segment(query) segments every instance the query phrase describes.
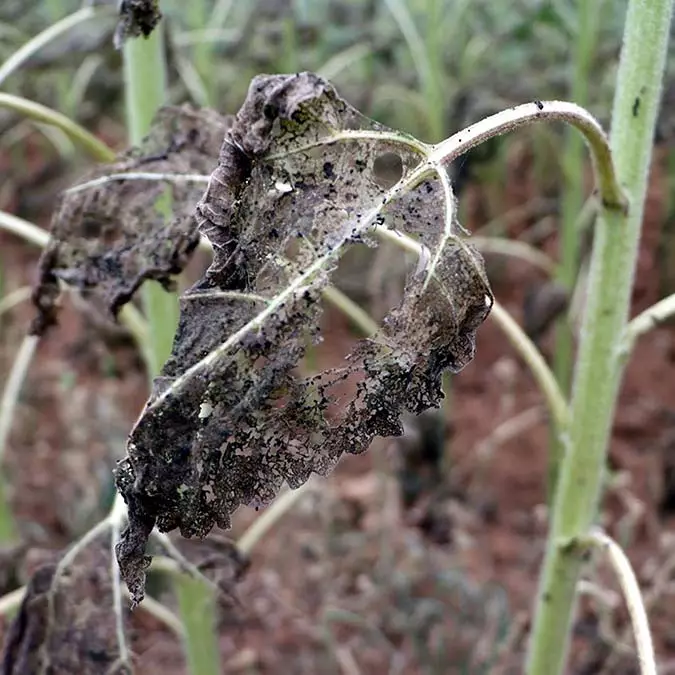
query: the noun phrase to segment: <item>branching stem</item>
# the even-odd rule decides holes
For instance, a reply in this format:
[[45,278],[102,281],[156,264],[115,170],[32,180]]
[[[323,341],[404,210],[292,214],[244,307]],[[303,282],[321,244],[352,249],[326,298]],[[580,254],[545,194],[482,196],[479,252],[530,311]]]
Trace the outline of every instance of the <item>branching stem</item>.
[[649,331],[675,317],[675,294],[671,294],[642,312],[629,323],[626,329],[622,349],[622,355],[625,359],[628,357],[638,339]]
[[50,234],[43,229],[25,220],[7,212],[0,211],[0,229],[7,231],[20,237],[29,242],[42,248],[46,247],[50,239]]
[[453,161],[473,148],[489,139],[541,121],[561,121],[571,125],[582,133],[591,151],[596,180],[602,203],[606,208],[625,212],[627,205],[626,198],[617,178],[613,163],[608,139],[602,128],[592,115],[582,107],[569,102],[552,100],[554,101],[538,101],[517,106],[492,115],[454,134],[434,147],[428,161],[434,163],[445,163]]
[[9,311],[16,306],[29,299],[32,294],[32,288],[28,286],[24,286],[7,293],[0,301],[0,317],[5,313]]
[[608,560],[615,572],[625,598],[632,625],[635,642],[637,649],[641,675],[657,675],[655,656],[648,620],[640,589],[635,574],[625,553],[615,541],[605,533],[598,529],[594,529],[588,537],[586,543],[597,548],[606,554]]
[[248,529],[239,539],[237,543],[238,548],[244,555],[249,555],[254,547],[264,536],[271,527],[295,504],[312,489],[312,481],[308,481],[300,487],[294,490],[289,490],[279,495],[275,501],[258,517]]
[[623,367],[621,352],[630,305],[655,128],[666,58],[673,0],[629,0],[612,119],[611,140],[614,164],[631,203],[628,213],[614,207],[608,172],[612,163],[599,146],[596,164],[603,202],[595,229],[586,303],[574,379],[569,433],[552,508],[549,539],[540,582],[526,668],[527,675],[557,675],[565,671],[571,623],[576,604],[576,585],[583,563],[583,556],[577,551],[559,546],[559,542],[579,540],[588,535],[596,519],[605,475],[607,451]]

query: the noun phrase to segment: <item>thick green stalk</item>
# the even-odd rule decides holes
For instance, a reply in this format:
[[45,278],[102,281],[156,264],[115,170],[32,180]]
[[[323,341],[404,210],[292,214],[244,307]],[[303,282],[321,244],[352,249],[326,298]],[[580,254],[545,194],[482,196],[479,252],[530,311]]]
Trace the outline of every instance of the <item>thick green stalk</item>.
[[[128,40],[124,48],[124,69],[127,97],[127,116],[131,143],[139,143],[148,132],[152,121],[159,107],[166,103],[167,78],[164,56],[163,32],[158,29],[147,39]],[[171,352],[173,338],[178,322],[178,304],[176,295],[165,291],[157,282],[146,282],[142,288],[144,308],[149,322],[153,361],[148,367],[153,377],[158,373]],[[170,214],[170,207],[166,202],[156,206]]]
[[[562,199],[562,227],[560,235],[561,247],[561,264],[559,268],[559,280],[569,292],[573,290],[578,270],[579,245],[577,227],[577,220],[584,202],[584,180],[585,152],[583,141],[579,134],[570,129],[566,135],[566,146],[562,162],[565,181],[564,191]],[[594,0],[593,2],[579,3],[578,16],[578,31],[575,50],[573,78],[571,85],[571,100],[580,106],[587,107],[590,76],[594,51],[596,44],[603,0]],[[570,389],[573,360],[573,346],[572,333],[564,318],[558,323],[556,336],[555,373],[564,392],[568,393]]]
[[218,642],[214,591],[203,581],[183,573],[175,579],[174,586],[180,611],[180,616],[185,632],[185,644],[188,667],[190,675],[215,675],[220,673],[220,659]]
[[568,648],[570,623],[575,609],[575,589],[583,559],[583,548],[578,542],[588,534],[597,514],[606,461],[606,455],[622,368],[621,349],[628,316],[654,132],[674,0],[631,0],[628,7],[613,113],[611,143],[616,169],[630,201],[629,214],[603,209],[598,220],[591,262],[587,305],[583,323],[573,394],[570,431],[551,517],[551,529],[539,591],[526,672],[530,675],[555,675],[563,672]]
[[[585,151],[583,140],[578,133],[571,129],[566,133],[566,146],[562,162],[565,181],[562,203],[562,226],[560,232],[560,265],[558,271],[558,280],[569,293],[573,292],[579,268],[579,236],[577,222],[584,203],[584,181]],[[575,49],[573,75],[571,86],[571,100],[583,107],[587,107],[591,66],[596,45],[603,0],[596,0],[578,4],[578,30]],[[555,339],[554,371],[565,396],[570,393],[574,353],[574,338],[568,320],[566,315],[557,322]],[[549,449],[548,493],[550,502],[556,485],[563,449],[556,429],[552,428]]]
[[[166,103],[167,80],[161,24],[148,39],[127,40],[124,49],[124,62],[128,121],[131,141],[138,144],[147,133],[152,120],[158,108]],[[191,675],[220,675],[220,664],[215,615],[215,599],[210,589],[204,584],[187,576],[177,581],[176,589],[181,615],[185,630],[185,643],[189,668]],[[150,376],[155,377],[171,353],[173,338],[177,327],[179,310],[177,294],[167,293],[157,282],[146,282],[142,289],[144,307],[150,330],[151,358],[152,362],[147,364]],[[170,196],[167,192],[167,199],[158,204],[159,209],[170,214]]]

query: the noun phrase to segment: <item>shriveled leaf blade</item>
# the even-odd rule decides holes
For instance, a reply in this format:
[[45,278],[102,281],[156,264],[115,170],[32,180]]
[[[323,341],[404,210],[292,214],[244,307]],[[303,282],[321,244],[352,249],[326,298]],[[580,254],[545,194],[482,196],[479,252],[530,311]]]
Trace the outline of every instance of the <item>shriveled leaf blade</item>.
[[158,24],[162,17],[159,7],[159,0],[119,0],[119,20],[114,37],[114,43],[117,49],[121,48],[125,40],[131,38],[148,37]]
[[[38,315],[33,326],[33,333],[41,334],[56,321],[60,280],[75,287],[100,310],[114,317],[145,279],[154,279],[169,286],[172,276],[182,271],[199,240],[199,236],[193,214],[195,205],[204,192],[204,185],[179,181],[169,184],[163,181],[130,179],[115,181],[64,193],[52,219],[51,232],[52,238],[39,263],[39,282],[34,294]],[[230,120],[208,110],[198,110],[185,106],[180,108],[166,107],[158,113],[150,133],[141,145],[121,155],[116,162],[98,167],[82,178],[81,183],[118,173],[181,174],[210,174],[217,162],[218,150]],[[168,190],[172,197],[172,217],[167,219],[157,202]]]
[[96,675],[107,672],[111,675],[126,675],[131,672],[130,664],[122,662],[116,628],[111,575],[111,549],[108,541],[97,541],[82,550],[72,565],[59,576],[54,576],[58,565],[50,563],[40,566],[33,575],[18,613],[10,625],[5,643],[0,670],[0,675],[33,675],[37,673]]
[[[266,504],[285,482],[297,488],[314,472],[326,475],[344,452],[361,453],[375,437],[401,434],[400,414],[437,406],[442,395],[440,383],[443,370],[460,370],[473,356],[476,330],[490,311],[492,297],[479,253],[457,239],[441,240],[447,208],[440,179],[416,173],[425,159],[410,143],[396,142],[392,131],[364,117],[339,98],[331,86],[313,74],[291,76],[261,76],[253,80],[247,98],[223,144],[218,165],[197,211],[201,229],[214,245],[214,262],[201,280],[182,296],[180,323],[172,353],[129,440],[128,455],[117,470],[117,485],[128,503],[130,523],[118,547],[119,565],[137,600],[142,596],[145,542],[155,523],[163,532],[179,527],[184,536],[203,536],[216,524],[227,529],[232,513],[242,504]],[[360,343],[341,368],[302,378],[296,369],[309,339],[319,339],[320,297],[340,256],[350,244],[372,239],[372,228],[385,221],[418,237],[437,261],[434,279],[426,286],[426,265],[409,276],[403,301],[385,320],[380,333]],[[359,129],[387,133],[387,138],[345,140],[345,131]],[[337,389],[347,379],[353,383],[339,401]]]

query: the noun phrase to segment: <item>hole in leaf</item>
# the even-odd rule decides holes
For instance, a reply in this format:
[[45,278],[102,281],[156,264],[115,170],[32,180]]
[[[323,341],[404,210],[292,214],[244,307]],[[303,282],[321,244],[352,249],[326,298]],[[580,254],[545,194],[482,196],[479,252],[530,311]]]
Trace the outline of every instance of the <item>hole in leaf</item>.
[[376,183],[384,189],[388,189],[395,185],[403,176],[403,162],[401,158],[398,154],[392,152],[388,152],[382,154],[375,158],[373,165],[373,178]]
[[[402,301],[406,278],[415,267],[416,259],[391,242],[380,242],[374,247],[368,243],[360,243],[351,245],[341,258],[332,277],[333,283],[352,300],[363,308],[378,323],[395,307]],[[354,336],[360,336],[359,330],[354,328]]]

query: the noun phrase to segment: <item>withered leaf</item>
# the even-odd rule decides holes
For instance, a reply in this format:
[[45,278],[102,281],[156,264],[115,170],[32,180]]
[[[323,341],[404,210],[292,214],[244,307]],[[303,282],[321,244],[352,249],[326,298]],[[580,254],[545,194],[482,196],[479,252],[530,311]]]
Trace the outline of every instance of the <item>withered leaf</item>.
[[[39,281],[33,296],[39,313],[32,327],[33,333],[40,334],[56,321],[59,280],[75,287],[96,306],[115,316],[145,279],[154,279],[168,285],[172,276],[181,272],[200,239],[193,213],[195,205],[204,191],[204,186],[186,181],[169,184],[163,181],[129,180],[115,181],[62,194],[52,219],[51,230],[52,240],[42,256],[39,267]],[[184,106],[164,108],[158,113],[151,131],[141,145],[123,154],[113,163],[99,166],[82,179],[82,183],[114,173],[210,174],[215,165],[223,136],[231,120],[211,111]],[[172,197],[172,218],[167,219],[156,203],[168,189]]]
[[129,38],[148,37],[158,24],[162,17],[159,7],[159,0],[119,0],[119,19],[114,38],[115,48],[121,48],[125,40]]
[[[442,371],[459,371],[473,358],[476,330],[489,312],[493,300],[480,255],[457,238],[441,240],[446,210],[441,182],[437,174],[403,185],[424,160],[412,144],[398,141],[395,133],[368,119],[340,99],[331,85],[310,72],[290,76],[259,76],[252,81],[247,98],[222,144],[219,162],[196,213],[200,228],[214,246],[214,261],[202,279],[182,296],[180,322],[171,356],[156,381],[150,398],[128,441],[127,455],[116,471],[117,486],[128,504],[129,524],[117,548],[120,567],[136,600],[142,598],[146,540],[155,523],[164,532],[178,527],[184,536],[204,536],[215,523],[225,529],[239,504],[267,504],[285,483],[296,489],[314,472],[325,476],[343,453],[361,453],[376,436],[400,435],[402,412],[419,413],[440,403]],[[295,369],[310,340],[319,340],[320,295],[346,246],[371,238],[372,228],[383,223],[417,237],[435,257],[442,245],[434,278],[425,287],[426,265],[408,276],[403,302],[387,316],[379,333],[360,343],[341,368],[304,378]],[[345,139],[349,131],[389,132],[387,138]],[[340,399],[336,389],[347,381],[350,385]]]
[[84,548],[73,563],[59,577],[55,579],[56,564],[48,563],[39,567],[33,575],[18,613],[10,626],[4,647],[0,675],[34,675],[38,673],[49,673],[55,675],[99,675],[104,672],[113,675],[125,675],[130,673],[128,665],[121,662],[116,630],[110,573],[112,552],[108,541],[100,540]]

